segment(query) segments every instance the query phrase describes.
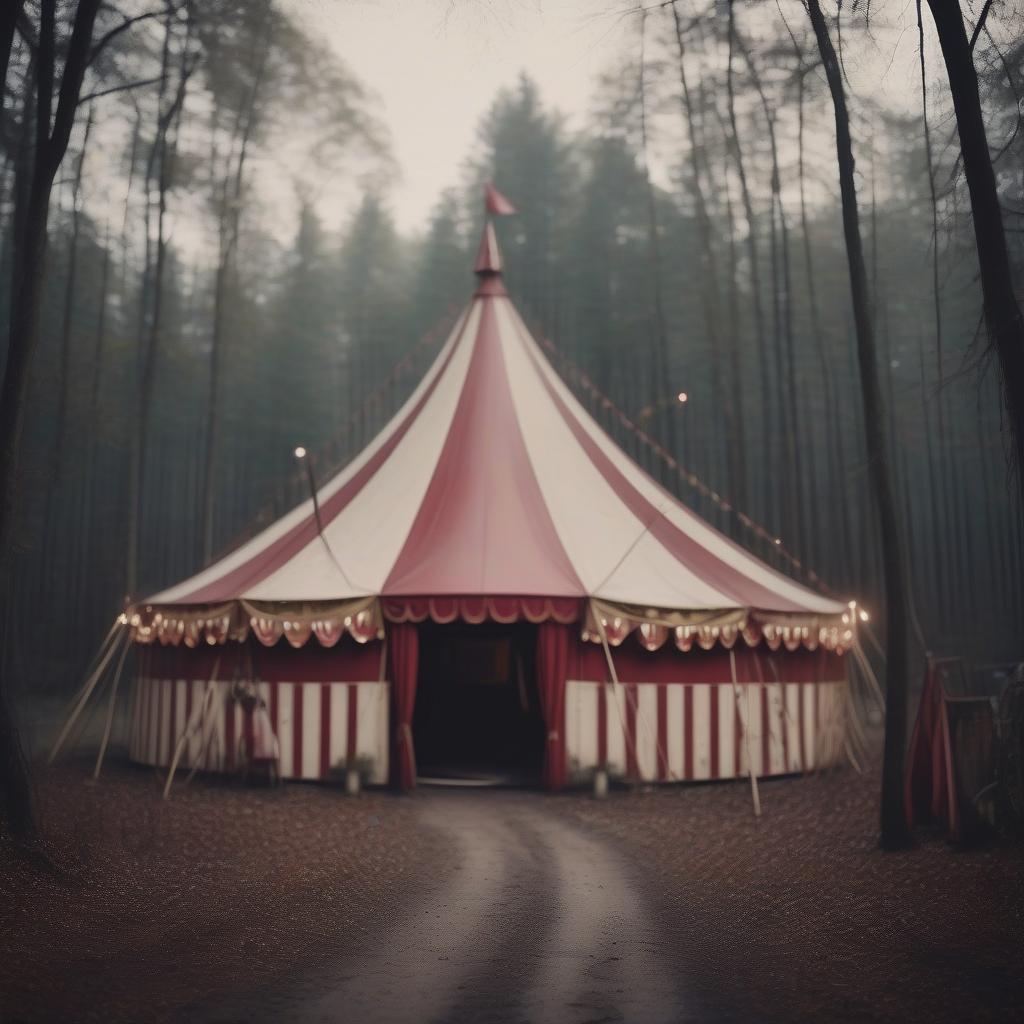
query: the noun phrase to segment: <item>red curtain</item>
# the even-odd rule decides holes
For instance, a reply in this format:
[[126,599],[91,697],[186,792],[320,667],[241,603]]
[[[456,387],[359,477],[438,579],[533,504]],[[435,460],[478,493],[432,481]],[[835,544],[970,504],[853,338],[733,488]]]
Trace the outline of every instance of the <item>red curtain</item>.
[[538,625],[536,654],[538,691],[547,731],[543,772],[543,782],[546,789],[559,790],[566,782],[566,755],[564,729],[565,705],[565,687],[573,633],[570,626],[551,620]]
[[389,674],[393,690],[396,731],[392,777],[403,791],[415,788],[416,770],[412,731],[412,724],[418,673],[418,626],[413,623],[390,623],[387,627],[387,635]]
[[955,839],[960,835],[960,818],[956,795],[955,771],[951,750],[948,719],[943,688],[936,665],[929,659],[917,717],[913,730],[906,761],[904,785],[905,816],[909,827],[932,820],[938,821]]

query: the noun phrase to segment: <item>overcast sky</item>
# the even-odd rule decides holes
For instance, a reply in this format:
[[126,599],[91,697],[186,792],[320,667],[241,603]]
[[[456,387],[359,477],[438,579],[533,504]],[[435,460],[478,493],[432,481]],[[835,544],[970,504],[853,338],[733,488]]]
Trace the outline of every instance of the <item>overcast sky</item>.
[[472,147],[478,123],[501,87],[513,85],[522,70],[538,81],[545,103],[562,111],[577,125],[585,118],[595,77],[611,65],[629,30],[613,13],[629,3],[615,0],[284,0],[284,5],[313,27],[316,35],[327,40],[363,82],[379,97],[381,119],[387,124],[402,176],[388,196],[400,230],[421,229],[442,189],[458,183],[461,165]]

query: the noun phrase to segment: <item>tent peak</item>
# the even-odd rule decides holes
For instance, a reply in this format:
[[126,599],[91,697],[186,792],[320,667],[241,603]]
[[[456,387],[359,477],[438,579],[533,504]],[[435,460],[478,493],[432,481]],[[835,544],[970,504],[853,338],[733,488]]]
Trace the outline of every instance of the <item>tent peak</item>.
[[486,220],[479,245],[474,269],[474,273],[480,276],[491,275],[500,275],[502,271],[502,258],[493,224],[490,220]]

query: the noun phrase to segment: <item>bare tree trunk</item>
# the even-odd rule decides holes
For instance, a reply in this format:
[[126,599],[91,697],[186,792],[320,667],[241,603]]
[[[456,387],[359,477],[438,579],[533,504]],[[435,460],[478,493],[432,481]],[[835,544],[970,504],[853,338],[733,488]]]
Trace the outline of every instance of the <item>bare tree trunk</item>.
[[6,92],[6,79],[13,43],[16,24],[22,12],[25,0],[8,0],[0,9],[0,107]]
[[77,165],[72,191],[72,226],[61,333],[60,388],[52,477],[55,485],[59,486],[64,452],[67,440],[71,383],[71,331],[77,273],[77,260],[81,215],[81,204],[80,195],[85,160],[92,124],[92,109],[86,121],[83,142]]
[[[216,467],[223,413],[220,407],[225,314],[238,239],[241,201],[248,147],[256,125],[258,104],[266,62],[267,44],[254,54],[256,67],[249,95],[244,108],[236,122],[225,176],[220,185],[219,256],[215,279],[213,326],[211,343],[209,396],[204,450],[202,528],[202,559],[205,566],[213,557],[215,536],[214,525]],[[271,27],[268,2],[264,28],[268,35]],[[233,169],[229,160],[237,140],[239,144]]]
[[[707,165],[705,143],[702,128],[698,139],[698,123],[686,73],[683,29],[677,6],[673,1],[672,8],[678,52],[679,73],[685,119],[691,147],[691,178],[701,246],[707,267],[708,287],[701,289],[711,349],[712,366],[716,381],[721,377],[718,361],[722,342],[718,314],[720,297],[719,274],[711,221],[703,185],[704,180],[713,181]],[[740,387],[740,368],[736,332],[732,332],[725,344],[729,365],[729,376],[720,394],[726,427],[726,455],[730,498],[738,508],[746,509],[746,471],[744,461],[745,431],[743,421],[743,405],[735,400]]]
[[[645,30],[646,14],[642,12],[640,22],[640,52],[638,86],[640,110],[641,142],[641,168],[645,185],[648,219],[648,241],[650,254],[654,319],[653,358],[651,362],[650,401],[654,409],[662,442],[675,457],[685,460],[685,449],[678,446],[676,434],[676,421],[667,399],[672,386],[662,287],[661,253],[655,191],[650,178],[648,162],[648,138],[645,78]],[[658,473],[664,484],[668,479],[668,466],[659,459]]]
[[1024,497],[1024,321],[1015,296],[996,184],[989,151],[972,52],[959,3],[954,0],[928,0],[945,62],[955,111],[965,174],[970,195],[984,304],[985,319],[991,347],[995,350],[1002,372],[1003,397],[1009,423],[1011,452],[1020,492]]
[[[55,33],[56,0],[41,0],[37,61],[34,158],[21,235],[15,244],[7,357],[0,399],[0,599],[9,600],[11,559],[18,491],[18,460],[32,360],[38,343],[48,224],[49,202],[55,176],[65,156],[76,113],[100,0],[78,0],[52,122],[56,40]],[[14,834],[27,836],[33,829],[33,813],[27,770],[9,704],[10,679],[0,680],[0,811]]]
[[[789,235],[781,189],[781,176],[775,127],[775,114],[768,102],[754,61],[738,30],[734,27],[735,40],[749,71],[763,110],[768,130],[772,166],[771,185],[773,208],[771,227],[771,245],[775,315],[776,356],[786,367],[785,385],[788,391],[788,398],[782,402],[780,418],[784,433],[787,462],[784,477],[792,481],[792,487],[786,487],[790,508],[787,527],[795,528],[795,537],[789,541],[806,558],[806,542],[803,503],[803,475],[801,451],[798,441],[799,432],[798,397],[791,304],[791,274],[789,252]],[[777,210],[780,240],[776,241],[775,212]],[[781,250],[781,276],[777,267],[777,254]],[[783,377],[779,375],[779,394],[783,393]]]
[[883,558],[887,624],[886,719],[881,808],[881,842],[886,849],[906,844],[907,828],[903,805],[903,770],[906,736],[906,601],[904,571],[897,514],[886,453],[886,431],[884,403],[880,391],[871,308],[859,221],[848,113],[840,67],[818,0],[808,0],[808,11],[828,81],[834,107],[843,219],[860,368],[865,434],[871,483],[877,508]]
[[[805,76],[811,70],[803,65],[803,54],[794,37],[794,45],[800,66],[798,72],[798,175],[801,231],[807,284],[812,340],[820,365],[825,409],[824,436],[829,500],[837,505],[844,549],[849,550],[851,535],[848,504],[845,498],[845,463],[831,366],[821,326],[820,319],[806,199],[805,147]],[[834,554],[834,544],[825,548]],[[816,529],[815,536],[821,532]]]
[[[734,0],[729,0],[728,15],[728,51],[727,84],[728,115],[731,132],[729,137],[739,179],[741,195],[747,226],[747,245],[754,305],[756,342],[760,358],[761,402],[761,447],[762,459],[768,455],[772,435],[771,422],[771,402],[769,373],[770,361],[767,356],[765,340],[765,327],[756,231],[756,223],[740,140],[735,108],[735,96],[733,66],[733,47],[735,36],[735,19]],[[770,521],[777,521],[769,473],[762,471],[763,490],[762,503],[762,515]]]

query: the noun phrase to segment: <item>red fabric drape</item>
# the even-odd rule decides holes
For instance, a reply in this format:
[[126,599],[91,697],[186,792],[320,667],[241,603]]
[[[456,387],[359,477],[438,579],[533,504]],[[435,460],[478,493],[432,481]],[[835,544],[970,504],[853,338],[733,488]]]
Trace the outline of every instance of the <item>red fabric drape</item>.
[[415,787],[416,771],[412,731],[412,726],[418,671],[418,626],[413,623],[390,623],[387,628],[388,662],[394,700],[395,742],[395,759],[392,769],[392,777],[401,789],[410,790]]
[[543,771],[543,782],[546,789],[559,790],[566,782],[566,754],[564,730],[566,680],[573,635],[571,626],[550,620],[538,625],[536,652],[538,692],[547,730]]
[[909,827],[931,820],[938,821],[952,837],[958,838],[960,830],[959,810],[956,797],[955,770],[952,756],[944,691],[936,666],[930,661],[926,668],[925,680],[907,757],[904,785],[905,814]]

